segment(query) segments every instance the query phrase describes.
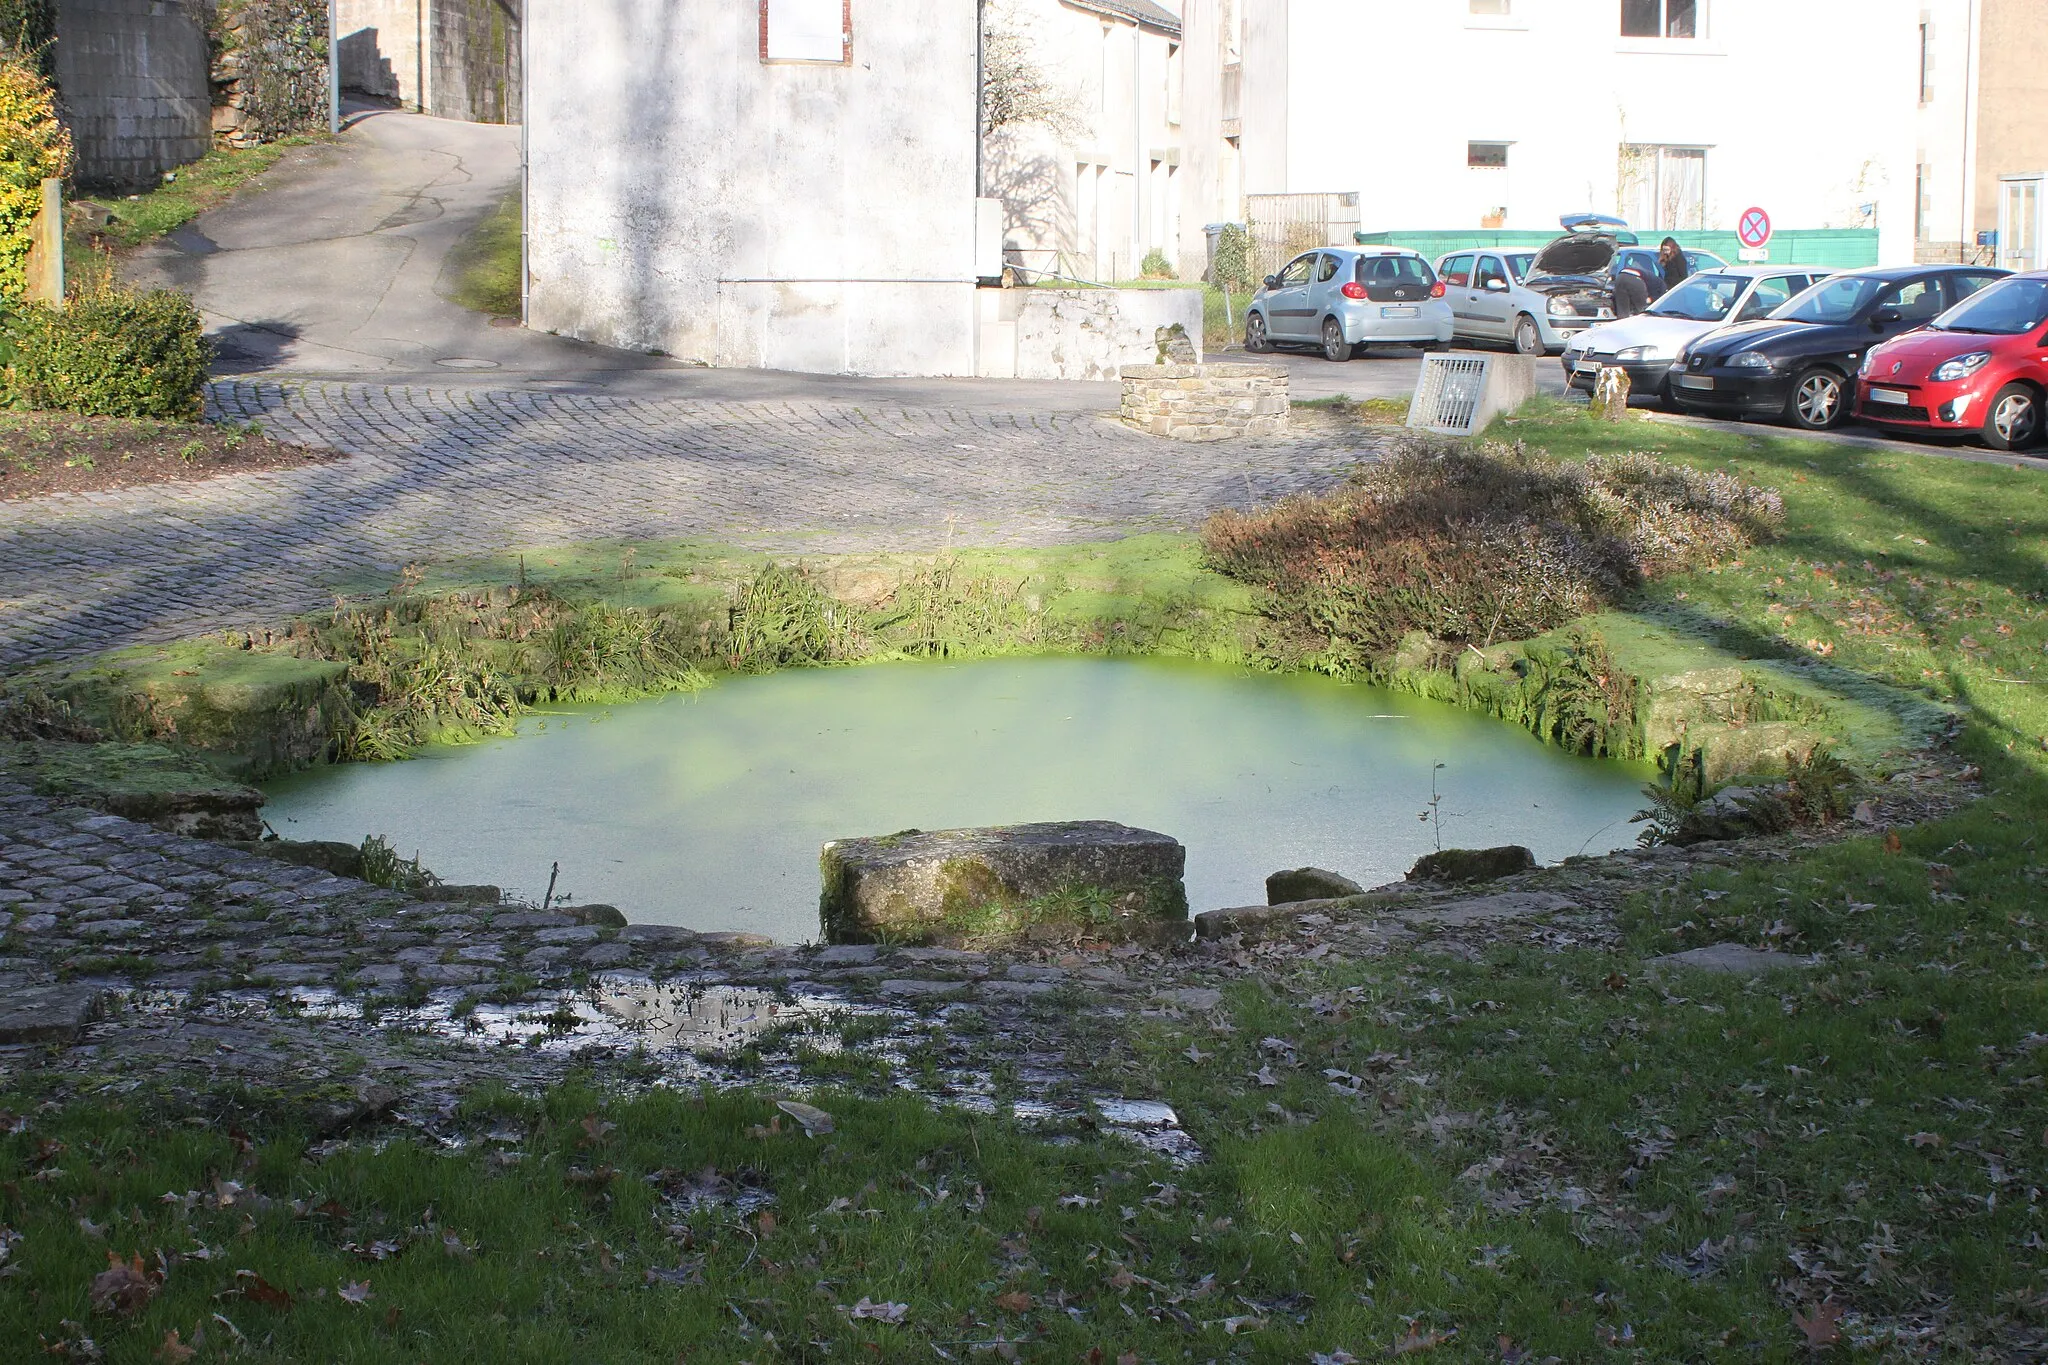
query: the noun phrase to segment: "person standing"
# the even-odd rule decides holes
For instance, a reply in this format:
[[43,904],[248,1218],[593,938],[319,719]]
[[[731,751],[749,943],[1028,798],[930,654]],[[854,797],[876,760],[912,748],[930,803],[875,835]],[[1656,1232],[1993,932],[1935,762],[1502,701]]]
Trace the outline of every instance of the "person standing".
[[1662,276],[1663,292],[1667,292],[1685,280],[1691,272],[1684,252],[1674,238],[1667,236],[1661,242],[1658,251],[1658,265]]

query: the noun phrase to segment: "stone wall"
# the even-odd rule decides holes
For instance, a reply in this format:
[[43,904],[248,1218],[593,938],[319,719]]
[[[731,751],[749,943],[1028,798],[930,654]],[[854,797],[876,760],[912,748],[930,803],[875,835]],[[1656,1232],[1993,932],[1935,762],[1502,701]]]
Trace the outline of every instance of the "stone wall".
[[521,116],[522,81],[520,24],[524,0],[433,0],[428,111],[438,117],[484,123],[518,123]]
[[1179,324],[1195,346],[1197,360],[1203,328],[1203,294],[1195,289],[1059,289],[1032,287],[981,291],[980,375],[995,378],[1115,381],[1126,366],[1156,364],[1158,330]]
[[230,146],[249,147],[298,133],[325,130],[330,116],[330,89],[326,50],[328,13],[325,0],[212,0],[212,126],[215,137]]
[[1286,368],[1259,364],[1172,364],[1123,367],[1122,421],[1140,431],[1177,440],[1194,441],[1277,435],[1287,431],[1291,411]]
[[165,172],[202,156],[210,147],[209,57],[203,5],[182,0],[62,0],[57,13],[58,40],[54,52],[55,77],[77,153],[77,182],[89,188],[136,189],[157,183]]

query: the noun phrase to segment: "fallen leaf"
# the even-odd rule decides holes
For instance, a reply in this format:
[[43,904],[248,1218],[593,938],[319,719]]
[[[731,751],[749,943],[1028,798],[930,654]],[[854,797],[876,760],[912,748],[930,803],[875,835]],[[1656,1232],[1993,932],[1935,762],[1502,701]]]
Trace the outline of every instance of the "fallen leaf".
[[852,1319],[875,1321],[893,1325],[903,1323],[908,1311],[908,1304],[888,1302],[876,1303],[865,1296],[847,1311]]
[[1838,1325],[1843,1313],[1841,1307],[1831,1301],[1826,1301],[1813,1308],[1811,1317],[1803,1316],[1795,1311],[1793,1315],[1794,1324],[1801,1330],[1809,1347],[1815,1349],[1840,1342],[1841,1336]]
[[826,1111],[798,1101],[779,1101],[776,1107],[800,1124],[808,1138],[829,1134],[836,1130],[833,1116]]
[[764,1210],[758,1217],[757,1226],[759,1235],[765,1237],[773,1234],[777,1226],[777,1220],[773,1212]]
[[236,1271],[236,1292],[245,1299],[273,1308],[288,1309],[294,1304],[291,1294],[271,1284],[256,1272],[244,1269]]
[[1902,841],[1896,831],[1887,831],[1883,840],[1883,847],[1887,853],[1896,854],[1902,851]]
[[1407,1336],[1395,1342],[1391,1353],[1397,1356],[1432,1350],[1450,1341],[1456,1332],[1442,1333],[1431,1331],[1425,1334],[1410,1326]]
[[1358,1365],[1359,1358],[1344,1350],[1337,1350],[1327,1353],[1312,1353],[1310,1357],[1310,1365]]
[[133,1316],[145,1307],[158,1290],[159,1282],[145,1271],[142,1259],[139,1254],[124,1263],[116,1254],[108,1252],[109,1268],[94,1277],[88,1296],[95,1312]]
[[360,1306],[365,1304],[373,1297],[369,1281],[344,1284],[337,1292],[339,1297],[348,1303]]
[[997,1307],[1007,1312],[1019,1314],[1029,1312],[1034,1305],[1034,1299],[1029,1293],[1022,1291],[1009,1291],[997,1296],[994,1301]]
[[155,1352],[155,1358],[170,1365],[181,1365],[197,1356],[197,1351],[191,1346],[185,1345],[180,1338],[180,1333],[175,1329],[171,1329],[167,1334]]
[[585,1145],[595,1146],[602,1143],[611,1132],[615,1131],[617,1125],[602,1119],[594,1113],[581,1120],[581,1126],[585,1135],[582,1141]]
[[1603,985],[1608,991],[1618,993],[1626,990],[1629,983],[1628,977],[1623,973],[1616,971],[1609,974],[1604,980]]
[[1944,1145],[1945,1140],[1940,1134],[1924,1131],[1909,1134],[1906,1140],[1913,1144],[1916,1148],[1937,1147]]

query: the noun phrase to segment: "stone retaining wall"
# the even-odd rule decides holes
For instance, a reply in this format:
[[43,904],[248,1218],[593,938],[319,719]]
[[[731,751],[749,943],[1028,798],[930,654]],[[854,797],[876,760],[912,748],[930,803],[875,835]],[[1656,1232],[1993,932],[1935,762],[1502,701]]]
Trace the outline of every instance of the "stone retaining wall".
[[1121,421],[1145,433],[1186,441],[1208,441],[1237,437],[1282,435],[1289,428],[1290,404],[1287,372],[1283,367],[1257,364],[1129,365],[1122,368],[1123,395]]
[[77,178],[80,185],[127,190],[154,186],[165,172],[202,156],[210,146],[209,58],[202,5],[163,0],[67,0],[57,11],[58,40],[54,49],[55,76],[77,153]]

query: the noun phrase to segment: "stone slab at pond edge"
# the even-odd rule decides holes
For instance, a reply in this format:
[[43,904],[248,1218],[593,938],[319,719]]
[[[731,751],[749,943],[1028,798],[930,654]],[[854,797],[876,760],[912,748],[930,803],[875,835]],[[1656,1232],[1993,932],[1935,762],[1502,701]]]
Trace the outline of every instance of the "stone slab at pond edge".
[[910,830],[891,835],[832,841],[821,850],[821,928],[828,944],[887,943],[985,947],[1010,942],[1078,939],[1139,940],[1186,936],[1185,849],[1169,836],[1105,821],[1076,821],[930,832]]

